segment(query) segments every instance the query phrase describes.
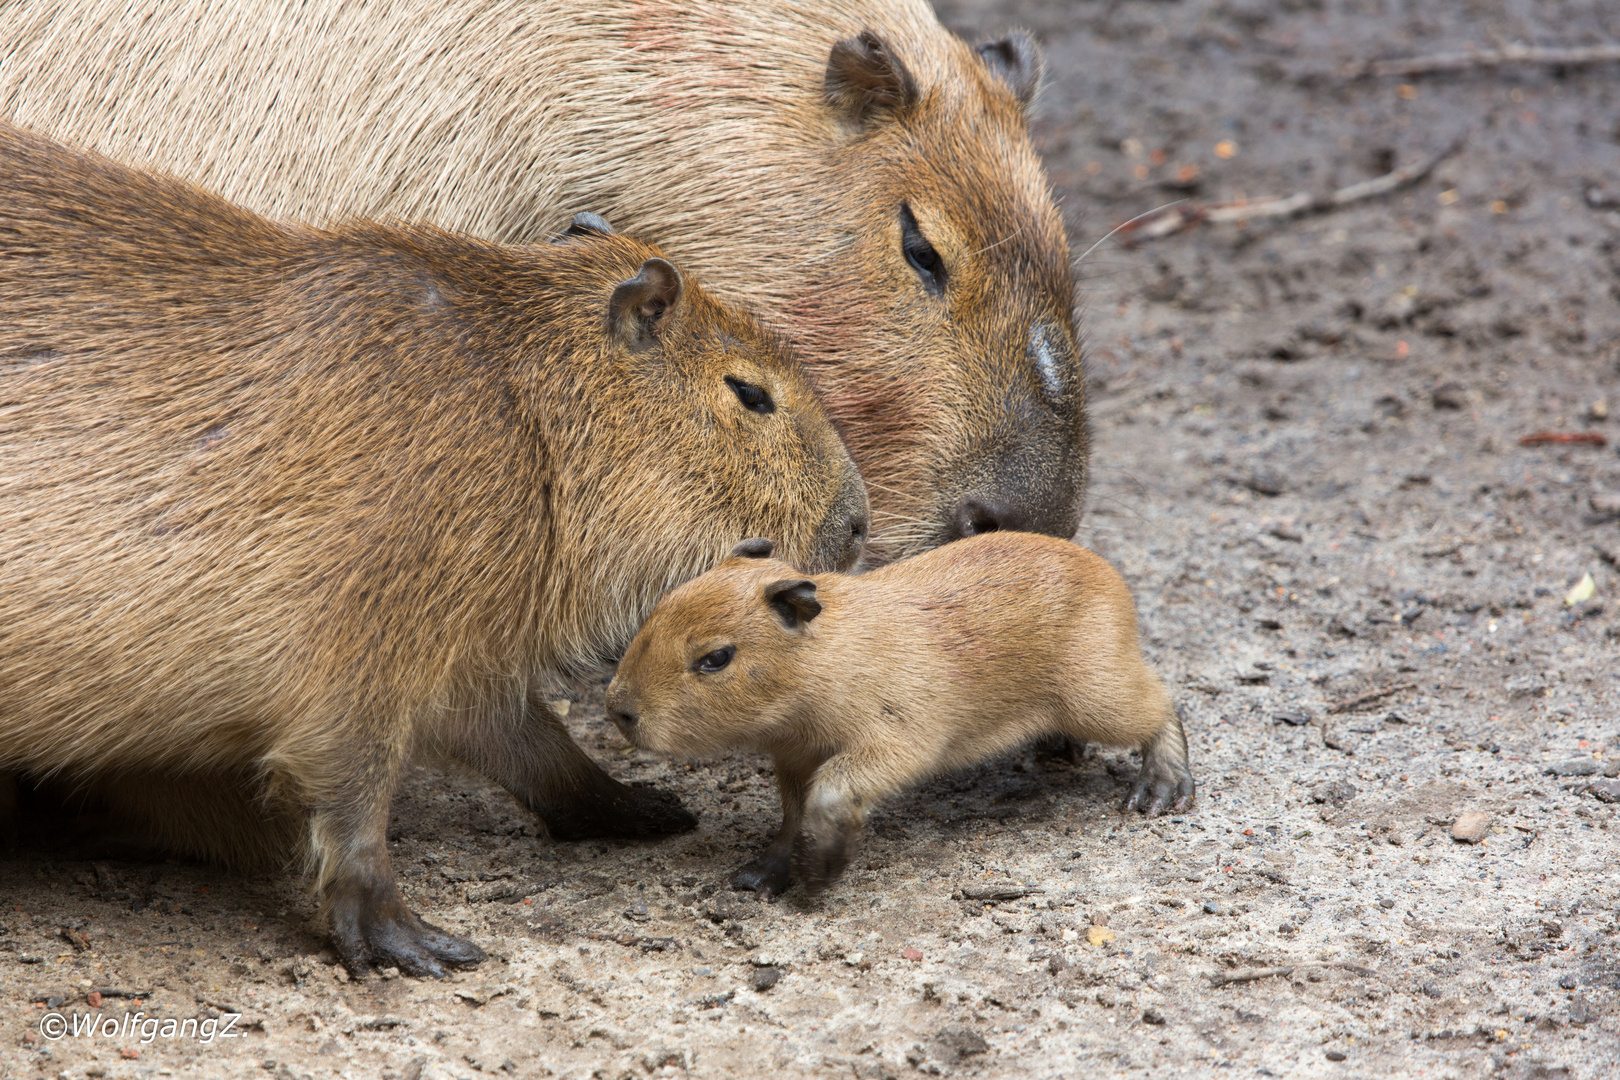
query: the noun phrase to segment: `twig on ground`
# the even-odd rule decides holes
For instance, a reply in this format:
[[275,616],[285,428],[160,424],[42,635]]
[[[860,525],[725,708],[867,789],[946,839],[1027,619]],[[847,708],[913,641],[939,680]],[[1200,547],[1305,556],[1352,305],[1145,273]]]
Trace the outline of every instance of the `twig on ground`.
[[1417,684],[1410,682],[1387,686],[1378,690],[1367,692],[1352,698],[1328,705],[1325,711],[1330,714],[1345,712],[1406,690],[1415,689]]
[[1405,77],[1462,71],[1495,69],[1513,65],[1544,65],[1577,66],[1620,61],[1620,43],[1579,47],[1543,47],[1519,45],[1506,45],[1499,49],[1474,50],[1395,59],[1360,61],[1341,68],[1339,73],[1342,78],[1389,77]]
[[1423,179],[1438,165],[1461,149],[1464,140],[1458,139],[1444,150],[1413,165],[1361,182],[1343,187],[1325,195],[1301,192],[1285,197],[1268,197],[1209,204],[1177,203],[1134,219],[1114,231],[1129,244],[1168,236],[1203,222],[1217,223],[1291,217],[1334,209],[1401,189]]
[[1286,977],[1298,970],[1313,968],[1338,968],[1366,977],[1373,977],[1377,972],[1363,966],[1345,962],[1324,962],[1303,962],[1298,964],[1275,967],[1245,969],[1229,972],[1216,972],[1209,976],[1213,987],[1218,987],[1233,984],[1250,982],[1272,977]]
[[1590,431],[1567,433],[1544,431],[1539,431],[1521,437],[1518,441],[1521,446],[1532,446],[1548,444],[1590,444],[1601,448],[1607,444],[1606,436],[1598,432]]

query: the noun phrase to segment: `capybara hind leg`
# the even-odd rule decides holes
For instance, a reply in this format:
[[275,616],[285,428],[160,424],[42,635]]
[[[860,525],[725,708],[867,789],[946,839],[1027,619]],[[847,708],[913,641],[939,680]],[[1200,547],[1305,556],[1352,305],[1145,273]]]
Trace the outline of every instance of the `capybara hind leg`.
[[1168,720],[1160,729],[1155,737],[1143,743],[1141,749],[1143,760],[1140,773],[1124,806],[1125,810],[1139,809],[1148,816],[1156,816],[1166,811],[1179,812],[1191,807],[1195,794],[1195,782],[1190,770],[1188,749],[1183,725],[1179,715],[1173,710]]
[[354,975],[363,975],[372,968],[396,967],[408,975],[444,977],[449,967],[471,967],[486,958],[480,947],[421,920],[403,903],[385,846],[389,801],[398,772],[397,761],[374,768],[363,767],[337,784],[338,801],[317,808],[310,818],[311,843],[334,945],[344,966]]
[[736,871],[729,880],[733,889],[754,891],[764,901],[784,892],[792,884],[792,862],[795,842],[801,827],[809,773],[778,757],[775,763],[776,778],[783,811],[783,820],[780,828],[767,848],[761,855]]
[[105,804],[116,819],[129,822],[141,846],[151,845],[156,851],[217,862],[236,869],[256,869],[283,865],[298,851],[305,829],[302,813],[268,791],[256,769],[223,769],[215,773],[164,773],[139,770],[88,778],[80,785],[87,794]]
[[543,819],[552,838],[567,841],[601,838],[639,838],[680,833],[696,828],[697,820],[673,794],[648,786],[627,786],[609,776],[578,747],[551,708],[531,692],[519,730],[489,727],[470,740],[460,753],[466,763],[507,788],[524,805]]

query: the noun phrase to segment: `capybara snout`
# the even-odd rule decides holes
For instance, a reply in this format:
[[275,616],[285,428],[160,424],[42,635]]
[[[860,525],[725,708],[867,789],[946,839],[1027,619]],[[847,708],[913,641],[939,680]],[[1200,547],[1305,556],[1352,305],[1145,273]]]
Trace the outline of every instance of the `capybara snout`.
[[233,862],[302,842],[344,964],[434,975],[481,960],[478,948],[417,918],[397,890],[386,843],[389,802],[404,763],[420,749],[448,756],[500,782],[559,839],[654,835],[691,828],[696,820],[664,793],[614,782],[577,747],[546,703],[549,692],[621,655],[661,593],[718,563],[742,537],[763,536],[801,566],[835,570],[855,562],[868,527],[865,490],[851,458],[785,344],[751,316],[710,296],[661,253],[584,214],[551,243],[508,247],[422,227],[351,223],[329,230],[274,224],[178,181],[141,173],[0,125],[0,606],[0,769],[63,777],[125,808],[176,848]]

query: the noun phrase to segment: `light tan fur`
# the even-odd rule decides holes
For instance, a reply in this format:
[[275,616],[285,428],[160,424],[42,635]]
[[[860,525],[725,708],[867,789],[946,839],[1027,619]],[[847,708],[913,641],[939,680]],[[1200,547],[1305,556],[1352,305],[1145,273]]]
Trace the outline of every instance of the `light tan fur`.
[[[327,231],[273,224],[179,181],[147,175],[0,126],[0,606],[0,768],[106,784],[163,811],[170,780],[217,794],[241,784],[276,833],[290,809],[307,833],[340,954],[357,969],[374,960],[419,972],[473,959],[475,948],[423,925],[397,897],[383,837],[400,764],[417,748],[438,750],[497,779],[549,822],[604,815],[618,833],[691,827],[691,817],[607,779],[536,699],[546,687],[595,671],[619,655],[661,592],[719,562],[736,539],[763,530],[823,568],[851,566],[867,524],[864,491],[852,462],[785,346],[746,315],[714,301],[644,244],[586,224],[548,244],[509,248],[432,229],[352,223]],[[207,836],[194,806],[168,807],[169,825],[214,854],[264,847],[264,834]],[[746,406],[743,385],[770,395],[774,412]]]
[[[1131,596],[1117,572],[1098,555],[1059,538],[1002,532],[970,538],[863,575],[804,575],[782,560],[737,555],[662,599],[627,651],[607,694],[609,713],[634,744],[661,752],[690,756],[743,745],[768,752],[775,762],[784,815],[782,828],[764,856],[738,873],[734,883],[769,894],[786,888],[789,870],[816,891],[840,874],[865,815],[875,802],[932,775],[973,764],[1046,734],[1142,750],[1142,773],[1127,804],[1153,814],[1190,805],[1194,794],[1185,736],[1166,689],[1141,657]],[[731,658],[717,671],[702,668],[729,649]]]
[[[621,230],[657,242],[723,298],[752,305],[795,341],[817,389],[873,490],[877,555],[897,557],[967,533],[998,527],[1072,535],[1082,502],[1086,460],[1083,385],[1065,233],[1023,115],[1040,71],[1028,38],[1014,35],[976,50],[942,29],[925,0],[372,0],[11,0],[0,8],[0,116],[138,165],[167,169],[263,214],[319,221],[349,214],[425,221],[498,241],[529,242],[550,235],[580,209],[603,213]],[[931,295],[902,252],[904,206],[949,271],[943,295]],[[866,30],[884,45],[869,64],[848,47]]]

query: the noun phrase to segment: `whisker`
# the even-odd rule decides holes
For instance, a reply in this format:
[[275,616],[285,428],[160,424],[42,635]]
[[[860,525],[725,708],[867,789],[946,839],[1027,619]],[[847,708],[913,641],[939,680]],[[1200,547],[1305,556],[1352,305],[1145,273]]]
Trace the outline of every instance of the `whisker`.
[[1074,262],[1076,266],[1093,253],[1098,247],[1117,233],[1131,225],[1160,211],[1187,201],[1186,199],[1179,199],[1140,214],[1114,228],[1097,241]]

